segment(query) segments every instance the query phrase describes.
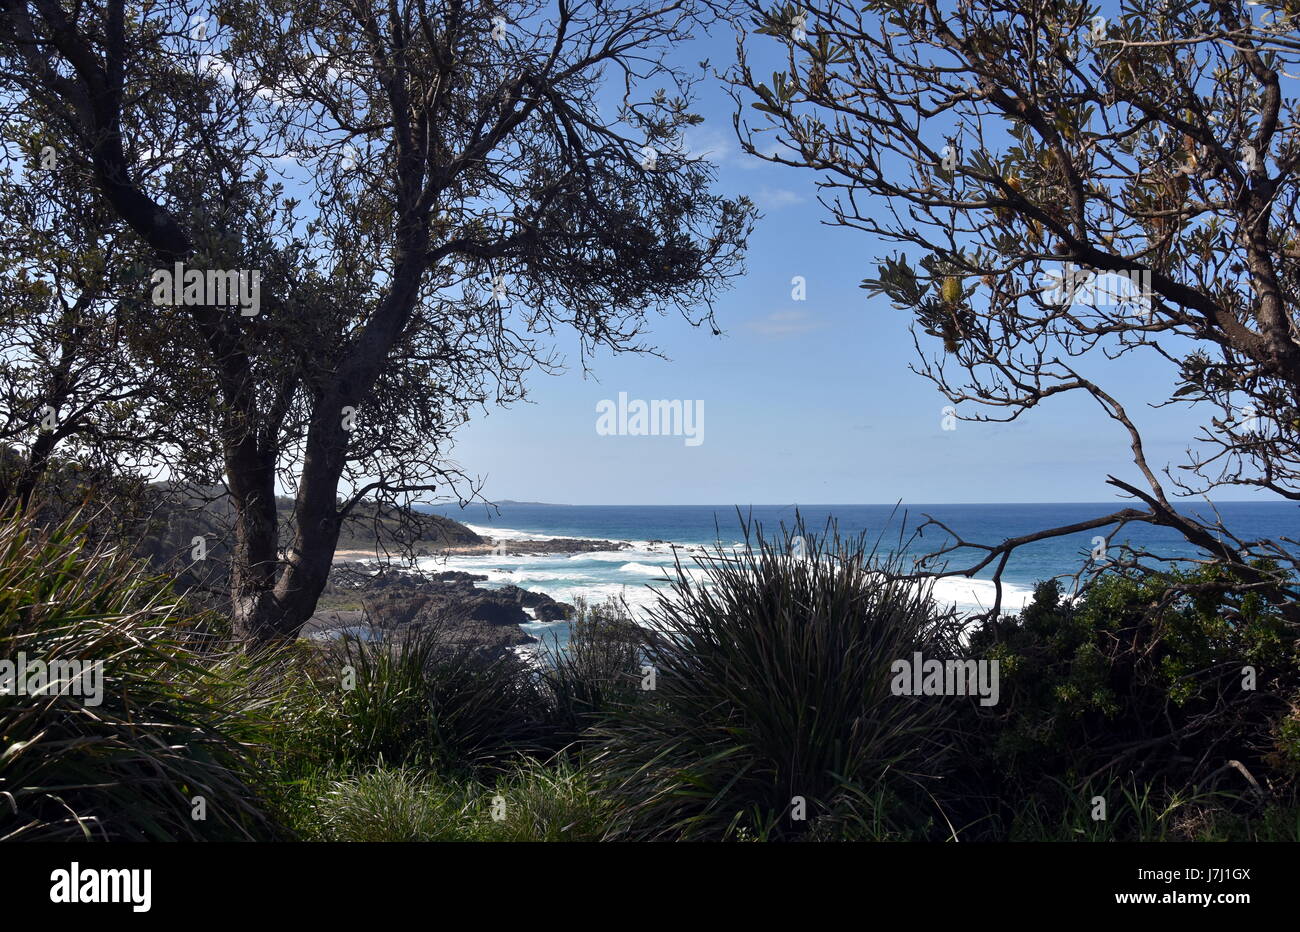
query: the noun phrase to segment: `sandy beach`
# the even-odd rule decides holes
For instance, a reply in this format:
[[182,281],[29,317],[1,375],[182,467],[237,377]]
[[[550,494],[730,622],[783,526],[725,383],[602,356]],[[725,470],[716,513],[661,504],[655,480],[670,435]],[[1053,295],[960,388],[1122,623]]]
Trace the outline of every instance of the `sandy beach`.
[[[434,557],[486,555],[495,552],[505,555],[583,553],[589,552],[626,550],[631,547],[630,542],[571,538],[539,539],[494,539],[472,544],[465,544],[434,550],[423,550],[420,555]],[[333,563],[381,559],[397,555],[397,551],[391,550],[386,554],[372,550],[343,549],[335,551]]]

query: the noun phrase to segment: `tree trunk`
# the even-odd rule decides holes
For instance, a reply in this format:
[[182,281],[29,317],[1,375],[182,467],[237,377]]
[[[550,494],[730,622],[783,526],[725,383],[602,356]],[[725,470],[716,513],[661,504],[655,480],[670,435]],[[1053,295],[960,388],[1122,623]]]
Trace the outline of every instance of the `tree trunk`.
[[297,522],[286,560],[275,588],[275,599],[278,610],[276,625],[282,636],[295,637],[314,612],[320,595],[327,583],[341,526],[337,497],[338,485],[346,463],[347,436],[341,426],[341,413],[333,417],[334,404],[323,398],[310,426],[297,499]]
[[230,586],[232,621],[236,636],[254,642],[266,642],[279,634],[273,621],[277,615],[273,591],[278,565],[278,519],[274,492],[275,477],[274,460],[248,448],[251,444],[236,448],[227,468],[231,503],[234,513],[234,539],[230,565]]
[[258,604],[259,610],[269,613],[258,627],[273,632],[272,636],[294,639],[312,615],[328,579],[343,517],[338,508],[338,487],[347,463],[348,435],[342,425],[344,406],[357,405],[372,391],[381,368],[409,317],[418,295],[423,253],[417,246],[427,240],[427,224],[416,224],[409,245],[397,255],[398,273],[380,309],[357,342],[355,348],[315,405],[307,436],[296,504],[296,528],[271,599]]

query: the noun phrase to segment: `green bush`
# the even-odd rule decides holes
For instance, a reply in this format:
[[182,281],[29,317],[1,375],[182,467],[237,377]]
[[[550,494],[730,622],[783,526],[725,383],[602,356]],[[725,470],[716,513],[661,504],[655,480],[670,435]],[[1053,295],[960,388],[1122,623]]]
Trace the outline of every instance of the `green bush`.
[[[951,782],[964,818],[978,821],[996,837],[1028,812],[1066,813],[1088,794],[1080,787],[1093,782],[1121,781],[1126,786],[1160,787],[1152,802],[1158,809],[1211,792],[1219,794],[1211,808],[1236,812],[1290,799],[1294,789],[1296,728],[1287,721],[1300,685],[1300,655],[1280,613],[1254,597],[1228,605],[1221,587],[1226,581],[1220,567],[1205,568],[1150,577],[1118,574],[1102,578],[1074,602],[1064,599],[1055,580],[1041,583],[1021,616],[988,623],[970,637],[971,656],[1000,660],[1002,701],[992,709],[966,708],[962,724],[964,766]],[[1253,690],[1244,671],[1254,668]]]
[[[475,825],[482,840],[544,842],[591,842],[601,840],[606,832],[612,811],[613,801],[602,789],[590,770],[573,764],[561,757],[545,763],[529,760],[519,762],[499,776],[488,798],[479,800]],[[501,803],[500,820],[491,818],[493,802]],[[486,811],[490,817],[485,821],[481,814]]]
[[[935,697],[893,696],[890,665],[919,651],[938,660],[956,649],[949,620],[937,613],[926,587],[896,579],[893,566],[867,550],[863,540],[842,541],[833,528],[818,538],[799,533],[775,545],[746,527],[747,548],[736,553],[720,550],[697,560],[706,580],[696,580],[679,562],[675,583],[650,612],[654,633],[644,648],[657,688],[615,720],[597,728],[603,742],[595,764],[620,804],[611,835],[618,838],[697,839],[778,839],[845,834],[897,837],[925,836],[937,818],[929,793],[946,766],[948,703]],[[794,798],[803,797],[805,820],[797,819]]]
[[540,676],[550,705],[549,718],[555,742],[563,744],[580,739],[588,728],[637,699],[640,694],[642,633],[619,604],[612,599],[603,604],[593,605],[578,597],[575,601],[576,613],[570,624],[570,636],[564,650],[552,645],[545,655]]
[[37,528],[30,519],[12,514],[0,520],[0,661],[102,663],[102,702],[93,706],[64,686],[31,694],[20,688],[0,695],[0,840],[186,840],[266,837],[275,834],[261,801],[264,795],[255,756],[271,737],[266,701],[253,687],[267,661],[221,650],[211,636],[200,634],[203,619],[187,614],[164,581],[147,576],[144,565],[110,549],[88,547],[73,518],[49,531]]
[[392,640],[345,638],[326,652],[319,667],[318,712],[306,726],[305,742],[314,747],[320,766],[344,765],[360,770],[382,761],[395,765],[434,766],[447,770],[472,770],[538,745],[545,733],[546,704],[533,674],[512,654],[453,644],[438,624],[411,629]]
[[466,799],[449,792],[446,787],[430,784],[414,769],[381,767],[359,775],[351,775],[328,781],[308,810],[299,828],[304,837],[312,840],[342,842],[414,842],[467,840],[461,828]]

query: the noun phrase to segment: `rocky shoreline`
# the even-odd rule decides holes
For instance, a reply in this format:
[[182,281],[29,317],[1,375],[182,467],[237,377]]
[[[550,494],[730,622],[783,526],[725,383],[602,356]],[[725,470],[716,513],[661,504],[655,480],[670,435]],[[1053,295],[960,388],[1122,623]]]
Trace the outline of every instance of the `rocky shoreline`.
[[[533,621],[548,622],[572,619],[575,606],[514,585],[491,589],[477,586],[489,577],[460,571],[429,572],[397,567],[377,546],[375,550],[343,549],[336,551],[331,574],[315,613],[303,628],[302,637],[318,641],[334,640],[346,634],[374,640],[397,641],[415,629],[437,626],[444,640],[452,646],[481,648],[496,652],[538,643],[538,639],[524,632],[520,625]],[[473,541],[445,539],[440,546],[419,548],[418,555],[427,558],[486,555],[517,556],[628,550],[631,542],[574,538],[526,539],[477,538]]]
[[623,550],[632,548],[631,542],[572,538],[553,538],[537,540],[517,539],[490,539],[481,543],[454,546],[436,550],[435,555],[458,556],[498,553],[505,555],[556,554]]
[[[603,551],[617,551],[630,549],[633,545],[627,541],[600,540],[576,538],[559,538],[532,540],[526,539],[493,539],[489,538],[475,543],[464,543],[432,549],[426,547],[419,550],[417,556],[425,557],[475,556],[493,554],[505,556],[583,553]],[[351,549],[335,551],[335,563],[379,559],[384,559],[384,555],[373,551]]]
[[445,643],[453,647],[480,648],[495,652],[537,643],[538,639],[524,632],[519,625],[534,621],[558,621],[573,618],[574,606],[514,585],[493,589],[480,588],[476,583],[488,580],[486,576],[454,571],[431,573],[343,560],[334,564],[322,601],[322,606],[305,625],[301,636],[313,640],[333,640],[347,633],[370,640],[398,641],[413,630],[437,626]]

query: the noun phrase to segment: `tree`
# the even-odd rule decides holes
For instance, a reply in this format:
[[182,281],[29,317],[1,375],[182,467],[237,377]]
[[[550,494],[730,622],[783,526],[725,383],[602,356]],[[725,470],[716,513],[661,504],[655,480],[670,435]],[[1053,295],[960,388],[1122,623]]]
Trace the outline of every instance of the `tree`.
[[79,501],[87,492],[62,488],[66,470],[75,468],[82,486],[110,477],[122,462],[147,462],[169,438],[164,427],[148,408],[158,376],[138,370],[131,357],[129,323],[138,317],[112,296],[121,291],[120,271],[133,260],[132,244],[114,235],[114,220],[52,148],[41,144],[41,128],[28,117],[9,123],[0,137],[9,144],[4,177],[0,177],[0,247],[4,272],[0,285],[0,344],[6,348],[0,366],[0,503],[29,505],[34,497],[47,499],[69,490]]
[[[261,273],[260,310],[250,316],[208,299],[157,309],[158,339],[143,350],[170,373],[168,395],[194,436],[171,460],[179,479],[224,482],[234,514],[231,591],[235,629],[254,640],[297,635],[326,581],[341,523],[364,496],[395,501],[449,485],[459,474],[445,459],[446,440],[475,406],[520,399],[525,372],[559,364],[547,343],[560,327],[572,330],[583,351],[650,351],[642,336],[651,316],[677,307],[697,324],[712,324],[711,299],[738,270],[753,207],[710,193],[711,166],[680,154],[680,132],[690,124],[691,79],[667,62],[669,48],[712,17],[711,7],[691,0],[628,3],[609,10],[603,2],[467,4],[455,0],[217,3],[213,20],[185,1],[129,7],[121,0],[100,0],[68,10],[50,0],[0,3],[5,31],[2,79],[18,104],[33,102],[50,111],[68,154],[120,220],[148,248],[159,272],[181,262],[201,271]],[[277,485],[295,497],[295,514],[286,552],[278,552]],[[604,74],[617,75],[619,86],[602,98]]]
[[[1174,507],[1177,496],[1246,485],[1300,501],[1300,350],[1296,319],[1300,245],[1295,228],[1300,123],[1282,87],[1298,73],[1295,9],[1289,0],[1131,3],[1105,15],[1096,5],[1068,0],[965,0],[950,10],[935,2],[816,0],[807,11],[750,2],[754,30],[784,44],[784,68],[765,83],[751,71],[747,39],[726,79],[739,106],[735,125],[746,150],[771,162],[818,170],[823,202],[836,222],[900,246],[861,287],[912,313],[920,373],[934,382],[968,421],[1010,421],[1066,392],[1091,396],[1127,436],[1138,478],[1107,480],[1136,504],[1096,519],[991,545],[955,539],[956,544],[983,550],[976,563],[936,573],[970,575],[990,565],[998,582],[1012,551],[1033,540],[1108,527],[1107,542],[1130,521],[1170,527],[1231,571],[1197,586],[1259,592],[1300,622],[1291,540],[1243,540],[1215,519],[1193,518]],[[1217,413],[1190,443],[1186,461],[1163,468],[1148,462],[1139,430],[1120,399],[1084,372],[1089,365],[1134,354],[1173,366],[1170,393],[1153,404],[1205,406]],[[1152,566],[1157,560],[1115,545],[1109,566]]]

